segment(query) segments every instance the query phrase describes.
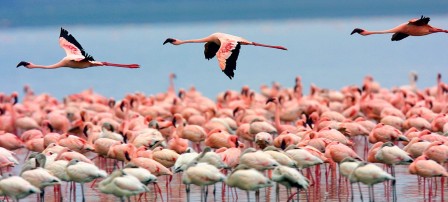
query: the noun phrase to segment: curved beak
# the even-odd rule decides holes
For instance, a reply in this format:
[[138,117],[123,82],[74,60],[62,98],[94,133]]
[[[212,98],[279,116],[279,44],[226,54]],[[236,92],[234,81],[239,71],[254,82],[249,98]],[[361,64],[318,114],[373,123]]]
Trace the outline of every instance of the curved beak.
[[359,28],[355,28],[351,33],[350,35],[354,35],[352,34],[357,33],[359,34],[363,32],[364,32],[364,30]]
[[175,40],[176,42],[176,40],[172,38],[168,38],[164,41],[163,45],[165,45],[167,43],[173,43]]
[[28,62],[22,61],[19,63],[18,64],[16,67],[17,68],[21,66],[25,66],[25,67],[29,65],[31,63]]

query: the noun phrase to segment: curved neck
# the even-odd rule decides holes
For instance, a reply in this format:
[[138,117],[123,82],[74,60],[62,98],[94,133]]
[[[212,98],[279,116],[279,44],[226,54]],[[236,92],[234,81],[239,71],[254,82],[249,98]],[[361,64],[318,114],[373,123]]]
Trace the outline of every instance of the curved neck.
[[184,128],[184,121],[182,117],[177,119],[179,119],[179,125],[176,129],[176,132],[178,137],[182,137],[182,133]]
[[278,130],[280,134],[281,130],[280,115],[280,103],[276,102],[275,105],[275,112],[274,117],[275,125],[277,129],[277,132]]

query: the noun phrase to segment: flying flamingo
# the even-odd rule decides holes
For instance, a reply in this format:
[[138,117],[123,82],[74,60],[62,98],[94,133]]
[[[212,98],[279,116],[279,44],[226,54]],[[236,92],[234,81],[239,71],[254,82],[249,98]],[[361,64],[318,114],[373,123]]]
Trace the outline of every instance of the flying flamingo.
[[137,64],[118,64],[106,62],[101,62],[95,61],[93,57],[87,53],[85,51],[77,40],[70,34],[65,29],[61,28],[60,36],[59,41],[60,46],[64,49],[67,55],[62,60],[55,64],[46,66],[47,65],[37,65],[29,62],[21,61],[17,66],[17,67],[21,66],[25,66],[27,68],[36,68],[51,69],[63,67],[68,67],[77,69],[81,69],[90,67],[101,66],[112,66],[128,68],[137,68],[141,67]]
[[204,38],[199,39],[187,40],[182,40],[171,38],[166,39],[163,44],[170,43],[174,45],[179,45],[187,43],[206,43],[204,53],[206,59],[210,60],[216,55],[221,69],[231,80],[234,76],[234,70],[236,70],[236,61],[238,57],[241,45],[250,45],[266,47],[287,50],[285,47],[268,45],[249,41],[243,38],[223,33],[214,33],[209,36]]
[[419,19],[411,19],[408,23],[404,23],[394,28],[388,30],[380,31],[370,31],[358,28],[355,28],[351,33],[351,35],[355,33],[357,33],[364,36],[374,34],[381,34],[394,33],[391,39],[393,41],[398,41],[403,39],[409,36],[422,36],[430,34],[439,32],[443,32],[448,33],[448,30],[446,30],[430,26],[428,23],[431,19],[428,17],[421,16],[421,18]]

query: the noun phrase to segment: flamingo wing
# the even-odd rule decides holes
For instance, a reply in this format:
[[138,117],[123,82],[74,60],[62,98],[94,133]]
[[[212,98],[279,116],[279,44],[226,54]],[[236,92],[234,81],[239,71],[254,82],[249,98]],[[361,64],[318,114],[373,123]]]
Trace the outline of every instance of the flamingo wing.
[[421,26],[427,25],[429,23],[430,19],[429,17],[425,17],[422,15],[420,19],[413,19],[409,21],[409,23],[410,25]]
[[94,61],[94,58],[90,55],[84,51],[84,50],[80,44],[72,35],[68,33],[68,31],[62,28],[61,29],[59,41],[60,46],[64,49],[68,57],[73,60],[78,61],[86,60],[89,61]]
[[399,41],[409,36],[408,34],[398,32],[394,34],[393,35],[391,39],[393,41]]
[[219,45],[213,42],[207,42],[204,46],[204,52],[205,58],[209,60],[213,58],[213,56],[214,58],[219,49],[220,48]]
[[234,70],[236,70],[236,61],[238,58],[239,52],[241,47],[241,43],[235,40],[231,40],[227,39],[221,40],[220,38],[221,44],[221,45],[217,53],[217,57],[218,59],[219,65],[222,71],[231,79],[234,77]]

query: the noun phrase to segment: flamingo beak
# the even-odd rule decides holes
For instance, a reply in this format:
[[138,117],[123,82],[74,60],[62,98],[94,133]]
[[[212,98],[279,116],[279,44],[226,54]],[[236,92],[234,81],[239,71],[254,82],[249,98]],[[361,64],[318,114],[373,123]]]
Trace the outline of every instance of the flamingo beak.
[[359,28],[355,28],[351,33],[352,36],[355,32],[356,33],[361,34],[361,33],[365,31],[365,30]]
[[269,102],[274,102],[275,98],[272,97],[268,98],[268,100],[266,102],[267,105]]
[[22,61],[19,63],[18,64],[16,67],[17,68],[21,66],[25,66],[25,67],[29,65],[31,63],[28,62]]
[[174,43],[172,42],[177,41],[175,39],[171,38],[167,38],[163,44],[164,45],[167,43]]

